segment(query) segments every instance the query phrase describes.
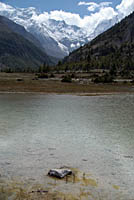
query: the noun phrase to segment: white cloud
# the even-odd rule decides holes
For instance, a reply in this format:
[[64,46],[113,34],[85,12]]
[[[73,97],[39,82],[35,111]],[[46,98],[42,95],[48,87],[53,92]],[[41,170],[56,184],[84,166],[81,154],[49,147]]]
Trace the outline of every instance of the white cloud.
[[90,5],[91,2],[81,2],[81,0],[78,4],[79,6],[84,5]]
[[67,12],[60,10],[61,11],[57,10],[54,10],[56,11],[51,11],[49,15],[50,17],[50,19],[61,20],[61,21],[64,20],[67,24],[72,25],[82,26],[81,25],[82,20],[79,14],[69,13],[71,12]]
[[113,2],[102,2],[98,4],[94,2],[88,2],[80,1],[78,4],[78,6],[83,6],[81,5],[88,6],[87,10],[88,8],[88,11],[93,12],[97,9],[99,9],[110,6],[112,3]]
[[33,15],[32,18],[33,19],[40,23],[42,23],[50,19],[53,19],[57,21],[64,21],[69,25],[75,25],[81,27],[82,21],[83,21],[79,14],[75,14],[73,13],[67,12],[60,10],[56,10],[52,11],[50,13],[46,12],[43,13],[38,15],[36,14]]
[[130,13],[134,11],[134,0],[122,0],[121,4],[116,7],[117,11],[118,9],[119,16],[121,16],[121,18],[126,16],[130,14]]
[[[127,16],[132,12],[134,11],[134,0],[122,0],[120,4],[115,8],[117,9],[112,8],[112,6],[109,6],[113,3],[111,2],[102,2],[98,4],[93,2],[87,2],[81,1],[77,4],[80,6],[83,5],[88,7],[86,8],[90,11],[92,11],[95,13],[93,13],[88,16],[84,16],[84,18],[82,20],[82,27],[83,27],[89,30],[90,29],[94,30],[97,25],[106,20],[113,19],[117,16],[117,19],[121,20],[123,18],[126,16]],[[97,11],[95,12],[94,11],[97,9]]]
[[[96,8],[97,10],[97,11],[83,17],[82,18],[79,14],[68,12],[67,12],[60,10],[56,10],[49,12],[39,13],[34,10],[34,8],[31,8],[31,19],[37,22],[38,24],[43,23],[47,23],[49,19],[53,19],[55,20],[62,21],[64,20],[66,24],[71,25],[75,25],[83,29],[81,30],[84,31],[90,35],[100,23],[102,23],[107,20],[113,20],[117,15],[119,19],[121,19],[128,15],[133,11],[134,11],[134,0],[122,0],[122,1],[115,9],[110,6],[113,3],[109,2],[102,2],[98,4],[93,2],[87,2],[81,1],[77,4],[80,6],[82,5],[87,6],[88,10],[91,11],[95,11]],[[0,11],[5,12],[11,12],[9,13],[15,12],[16,9],[3,3],[0,3]],[[23,20],[23,18],[19,20]],[[21,9],[18,10],[21,11]]]
[[117,14],[112,7],[105,7],[107,8],[102,8],[98,11],[100,12],[93,13],[89,16],[85,16],[83,19],[83,23],[82,23],[84,30],[85,28],[88,32],[92,33],[98,25],[104,21],[113,19]]
[[102,2],[100,3],[101,7],[106,7],[112,5],[112,2]]
[[94,12],[98,7],[99,9],[99,4],[97,4],[93,2],[91,2],[87,9],[88,9],[88,11]]
[[39,23],[44,23],[48,21],[49,19],[53,19],[59,21],[64,21],[69,25],[75,25],[86,30],[86,32],[90,33],[90,32],[94,31],[94,30],[98,24],[102,22],[104,20],[112,19],[113,17],[117,15],[117,14],[112,7],[104,7],[106,8],[101,8],[98,12],[92,13],[92,14],[88,16],[84,16],[82,19],[79,14],[76,14],[63,11],[62,10],[58,11],[59,10],[52,11],[49,13],[45,12],[41,14],[37,15],[38,14],[33,14],[32,19],[33,19]]
[[32,15],[32,19],[40,23],[42,23],[48,20],[49,18],[49,14],[46,12],[43,13],[38,15],[36,13]]

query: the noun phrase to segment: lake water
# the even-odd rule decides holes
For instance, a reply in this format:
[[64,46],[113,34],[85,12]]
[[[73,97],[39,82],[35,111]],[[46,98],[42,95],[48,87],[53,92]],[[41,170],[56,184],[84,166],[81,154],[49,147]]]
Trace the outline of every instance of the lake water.
[[[87,97],[82,96],[60,95],[22,94],[0,94],[0,171],[1,177],[8,180],[14,178],[37,181],[40,183],[44,184],[51,180],[49,180],[44,178],[49,169],[63,166],[67,166],[78,169],[82,172],[91,174],[92,179],[96,180],[98,187],[95,191],[103,192],[107,195],[106,199],[117,199],[130,200],[134,199],[134,191],[133,187],[134,183],[134,95],[116,95]],[[71,189],[68,185],[68,190]]]

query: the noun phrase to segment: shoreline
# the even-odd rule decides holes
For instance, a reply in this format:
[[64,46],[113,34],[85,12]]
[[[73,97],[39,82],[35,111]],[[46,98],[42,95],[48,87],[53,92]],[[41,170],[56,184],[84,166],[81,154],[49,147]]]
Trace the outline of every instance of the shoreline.
[[50,92],[52,93],[42,92],[32,92],[28,91],[30,92],[25,91],[27,92],[23,92],[19,91],[21,92],[15,91],[16,92],[12,91],[12,92],[7,91],[0,91],[0,95],[5,94],[22,94],[37,95],[59,95],[63,96],[61,95],[77,96],[92,96],[90,97],[95,96],[103,96],[118,95],[134,95],[134,92],[110,92],[104,93],[106,92],[99,93],[95,92],[97,93],[56,93]]
[[24,179],[19,178],[19,177],[11,179],[6,179],[8,180],[1,178],[0,181],[0,198],[5,197],[13,199],[13,200],[18,198],[22,200],[28,199],[31,200],[54,200],[52,199],[59,200],[80,200],[81,198],[87,200],[91,198],[92,197],[96,199],[97,200],[101,199],[104,200],[107,198],[107,191],[109,194],[108,196],[110,200],[117,199],[118,196],[122,196],[123,199],[125,199],[124,194],[121,187],[119,185],[115,185],[114,182],[109,184],[105,183],[105,185],[100,178],[93,175],[89,173],[85,173],[77,169],[73,168],[73,172],[75,175],[75,180],[73,175],[71,175],[62,179],[54,178],[55,177],[50,177],[47,175],[43,175],[45,179],[48,179],[43,183],[31,178],[26,180]]

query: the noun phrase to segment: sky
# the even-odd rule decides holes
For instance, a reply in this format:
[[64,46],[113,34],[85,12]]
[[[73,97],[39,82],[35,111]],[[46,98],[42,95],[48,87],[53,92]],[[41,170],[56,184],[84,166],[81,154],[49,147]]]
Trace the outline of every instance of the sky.
[[48,20],[49,19],[53,19],[59,21],[63,21],[63,20],[69,25],[75,25],[82,28],[90,33],[91,32],[96,28],[98,24],[102,24],[104,22],[108,20],[118,20],[119,21],[130,14],[130,13],[134,11],[134,0],[0,0],[0,11],[4,11],[7,10],[11,13],[15,11],[13,7],[26,8],[31,7],[35,7],[39,12],[35,12],[35,9],[30,9],[33,11],[29,11],[27,12],[32,12],[32,19],[36,21],[37,23],[41,23]]
[[[81,0],[0,0],[0,2],[6,3],[13,6],[18,7],[24,8],[29,7],[35,7],[40,11],[42,12],[45,11],[49,12],[55,10],[62,10],[67,12],[76,13],[80,15],[82,17],[86,16],[84,15],[88,15],[92,12],[88,10],[89,5],[79,5],[80,1]],[[111,1],[105,0],[101,0],[103,1],[98,0],[94,0],[88,1],[90,0],[81,1],[81,2],[85,2],[85,4],[91,2],[98,4],[100,4],[102,2],[112,2],[109,5],[114,8],[121,3],[121,0],[109,0]],[[125,0],[128,1],[130,0]]]

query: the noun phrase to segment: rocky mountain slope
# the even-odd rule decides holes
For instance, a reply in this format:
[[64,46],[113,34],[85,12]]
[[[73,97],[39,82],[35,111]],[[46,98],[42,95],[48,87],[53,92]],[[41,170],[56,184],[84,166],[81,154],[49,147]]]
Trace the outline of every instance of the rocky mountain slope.
[[130,69],[134,69],[134,12],[124,19],[119,23],[115,25],[111,28],[97,37],[93,40],[82,47],[81,47],[73,52],[67,57],[64,60],[65,63],[86,63],[90,66],[88,67],[108,68],[113,67],[113,66],[117,68],[124,68],[126,67]]
[[[51,63],[51,59],[39,48],[29,41],[30,40],[29,38],[31,37],[33,41],[33,36],[30,35],[32,34],[27,33],[24,29],[10,20],[2,16],[0,16],[0,69],[6,68],[9,67],[13,69],[21,69],[36,68],[45,62],[48,64]],[[28,39],[26,39],[21,35],[17,33],[21,32],[24,33],[25,36],[26,34]],[[36,41],[38,45],[38,40],[34,40],[36,44]],[[14,29],[15,26],[15,31],[13,31]]]
[[21,35],[22,36],[26,39],[35,44],[37,47],[42,48],[43,52],[45,50],[43,49],[41,44],[37,38],[32,35],[34,34],[29,33],[31,32],[26,31],[26,29],[22,26],[18,24],[17,24],[11,20],[10,20],[6,17],[2,16],[4,17],[1,16],[1,20],[4,24],[8,26],[8,28],[9,28],[14,32]]

